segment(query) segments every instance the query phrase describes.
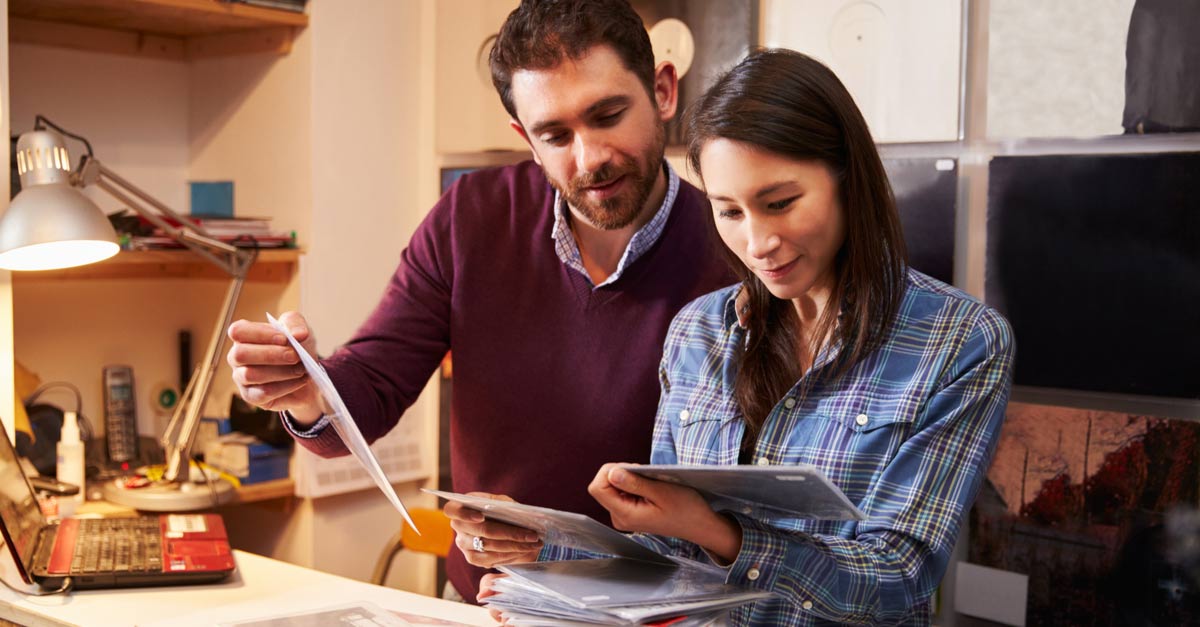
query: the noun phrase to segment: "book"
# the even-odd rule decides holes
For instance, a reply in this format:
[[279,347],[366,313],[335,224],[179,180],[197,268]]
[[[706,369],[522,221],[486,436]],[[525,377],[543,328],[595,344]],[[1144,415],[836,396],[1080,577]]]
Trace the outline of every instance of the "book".
[[[211,238],[241,248],[295,248],[295,232],[285,232],[272,229],[270,218],[248,217],[220,218],[188,215],[181,218],[199,227]],[[117,230],[123,234],[123,247],[129,250],[159,250],[185,248],[183,244],[142,215],[121,215],[113,217]],[[161,215],[157,217],[171,227],[182,228],[184,223],[166,215]]]
[[229,1],[254,6],[258,6],[268,8],[285,10],[295,12],[304,12],[308,0],[227,0]]

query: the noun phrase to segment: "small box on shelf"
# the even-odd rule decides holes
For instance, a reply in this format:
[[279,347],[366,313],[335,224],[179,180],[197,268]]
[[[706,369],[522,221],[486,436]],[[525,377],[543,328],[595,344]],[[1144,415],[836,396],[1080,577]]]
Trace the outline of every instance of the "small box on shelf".
[[190,197],[190,214],[194,217],[221,218],[234,218],[234,181],[189,181]]
[[276,448],[249,435],[235,432],[221,436],[206,445],[204,453],[206,463],[222,470],[238,478],[243,485],[253,484],[288,477],[290,450],[285,448]]

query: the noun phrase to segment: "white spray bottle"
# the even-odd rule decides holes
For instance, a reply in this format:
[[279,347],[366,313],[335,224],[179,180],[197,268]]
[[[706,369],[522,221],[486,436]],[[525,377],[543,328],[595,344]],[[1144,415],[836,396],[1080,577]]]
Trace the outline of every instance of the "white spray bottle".
[[80,489],[76,495],[59,497],[59,515],[64,518],[72,515],[76,507],[85,500],[85,448],[80,436],[76,413],[68,410],[64,415],[63,424],[56,452],[56,474],[59,481],[77,485]]

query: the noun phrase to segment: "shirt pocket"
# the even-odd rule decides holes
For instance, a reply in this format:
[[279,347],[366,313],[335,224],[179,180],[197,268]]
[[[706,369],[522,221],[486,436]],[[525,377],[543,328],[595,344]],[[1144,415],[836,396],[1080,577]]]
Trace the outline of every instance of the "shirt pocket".
[[[673,382],[671,391],[664,400],[661,410],[666,420],[670,420],[674,426],[676,456],[679,464],[721,464],[736,463],[741,431],[736,404],[721,387],[709,384],[692,377],[678,378]],[[732,450],[732,462],[729,456]]]
[[874,399],[858,394],[817,398],[805,403],[790,432],[786,449],[789,454],[784,463],[808,463],[817,467],[857,505],[863,502],[880,476],[912,435],[916,412],[914,404],[893,399]]

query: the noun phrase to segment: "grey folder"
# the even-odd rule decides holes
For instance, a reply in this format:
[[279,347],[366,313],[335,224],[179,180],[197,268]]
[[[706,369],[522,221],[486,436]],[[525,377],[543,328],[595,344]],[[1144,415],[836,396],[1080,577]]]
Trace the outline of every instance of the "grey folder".
[[628,471],[653,479],[685,485],[701,492],[714,510],[729,510],[738,511],[762,519],[785,517],[821,520],[862,520],[866,516],[847,497],[814,466],[807,464],[796,465],[734,466],[704,465],[625,465]]

